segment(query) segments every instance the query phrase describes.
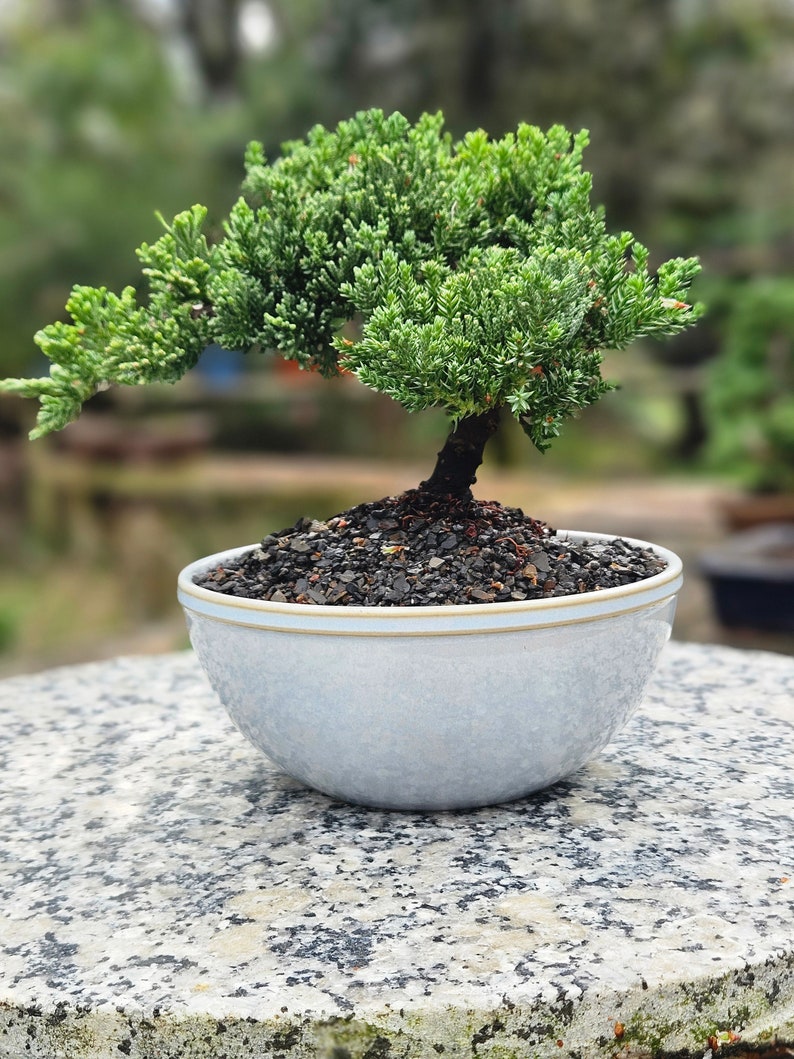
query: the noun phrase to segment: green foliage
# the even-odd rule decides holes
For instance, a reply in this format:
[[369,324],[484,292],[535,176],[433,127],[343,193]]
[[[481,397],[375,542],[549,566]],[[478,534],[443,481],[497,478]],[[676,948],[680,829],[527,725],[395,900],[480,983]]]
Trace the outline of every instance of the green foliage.
[[36,334],[36,342],[52,363],[49,377],[38,379],[5,380],[0,388],[29,397],[39,397],[42,406],[32,438],[60,429],[79,415],[83,402],[110,384],[141,385],[154,381],[175,382],[194,364],[210,340],[204,301],[210,254],[200,228],[206,212],[198,206],[176,218],[172,226],[154,246],[141,246],[139,254],[150,282],[149,306],[139,307],[134,288],[127,286],[119,297],[103,288],[76,286],[66,306],[74,323],[56,322]]
[[647,250],[628,233],[607,235],[602,211],[590,205],[591,177],[580,167],[587,137],[554,125],[547,133],[526,124],[497,141],[475,131],[456,144],[444,131],[442,115],[425,115],[413,126],[402,115],[365,111],[331,131],[317,125],[305,140],[286,144],[282,158],[268,165],[261,146],[253,143],[246,152],[246,195],[232,208],[223,239],[209,247],[201,231],[205,212],[198,206],[177,217],[158,242],[139,251],[150,288],[147,304],[138,305],[130,288],[118,299],[104,289],[76,288],[68,305],[74,323],[47,326],[35,339],[54,363],[49,380],[8,380],[0,386],[43,400],[36,435],[57,429],[77,414],[81,402],[103,385],[174,381],[194,364],[203,347],[213,340],[225,348],[272,349],[328,376],[344,370],[411,409],[443,407],[454,421],[504,405],[514,413],[535,445],[545,449],[563,419],[596,400],[609,386],[599,377],[602,350],[623,347],[639,336],[674,334],[700,315],[684,298],[698,267],[694,259],[667,261],[651,276]]
[[735,288],[732,303],[727,315],[724,348],[711,365],[706,392],[706,408],[711,428],[710,454],[713,465],[730,471],[748,487],[765,490],[794,490],[794,281],[787,277],[760,277]]

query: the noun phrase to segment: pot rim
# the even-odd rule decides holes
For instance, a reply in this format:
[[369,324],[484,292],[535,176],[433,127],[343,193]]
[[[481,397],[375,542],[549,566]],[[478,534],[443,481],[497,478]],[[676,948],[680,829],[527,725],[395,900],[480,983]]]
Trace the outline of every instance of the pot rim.
[[670,550],[643,540],[611,534],[558,530],[554,536],[576,542],[587,540],[603,542],[619,539],[631,545],[647,548],[666,561],[667,567],[658,574],[627,585],[573,595],[521,601],[423,606],[394,606],[386,607],[359,605],[338,606],[274,602],[227,595],[197,586],[193,581],[194,576],[257,548],[259,542],[222,551],[192,562],[181,571],[178,578],[178,598],[185,611],[226,624],[288,632],[345,635],[444,635],[557,626],[596,620],[646,609],[666,602],[677,594],[683,581],[683,565],[679,556]]

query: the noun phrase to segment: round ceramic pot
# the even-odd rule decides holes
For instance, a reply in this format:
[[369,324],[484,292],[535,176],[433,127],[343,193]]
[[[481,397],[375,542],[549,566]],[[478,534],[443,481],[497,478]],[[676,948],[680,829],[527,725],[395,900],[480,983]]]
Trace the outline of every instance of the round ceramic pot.
[[[661,650],[670,635],[682,568],[679,557],[665,549],[634,540],[667,560],[665,571],[634,584],[581,595],[532,601],[432,607],[342,607],[251,601],[196,587],[193,578],[251,549],[251,545],[199,560],[181,571],[178,591],[195,651],[212,685],[240,732],[294,779],[338,799],[377,807],[426,810],[476,807],[512,800],[550,785],[574,772],[603,748],[626,723],[640,701]],[[598,534],[567,533],[571,541],[612,539]]]

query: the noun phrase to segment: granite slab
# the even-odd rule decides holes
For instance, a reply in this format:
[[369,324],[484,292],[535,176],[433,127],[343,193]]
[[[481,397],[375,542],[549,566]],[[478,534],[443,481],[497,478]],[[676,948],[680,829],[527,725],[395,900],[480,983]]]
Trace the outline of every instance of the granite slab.
[[794,1039],[794,658],[673,642],[669,644],[645,702],[624,733],[588,767],[546,792],[503,807],[456,813],[397,813],[349,807],[298,787],[247,744],[231,725],[189,653],[113,660],[0,682],[0,811],[0,1056],[39,1059],[315,1059],[509,1059],[679,1055],[727,1055],[742,1043]]

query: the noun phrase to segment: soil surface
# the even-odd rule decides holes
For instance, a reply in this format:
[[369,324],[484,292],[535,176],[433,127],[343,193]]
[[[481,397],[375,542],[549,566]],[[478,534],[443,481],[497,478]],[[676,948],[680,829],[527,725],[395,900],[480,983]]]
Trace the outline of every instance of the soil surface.
[[304,518],[291,527],[270,535],[243,557],[220,567],[195,581],[201,587],[236,596],[280,602],[328,605],[413,606],[484,603],[527,600],[597,591],[644,579],[665,569],[665,561],[651,551],[638,548],[620,539],[574,545],[541,522],[526,516],[521,510],[492,502],[458,500],[413,490],[399,496],[359,505],[322,522]]

